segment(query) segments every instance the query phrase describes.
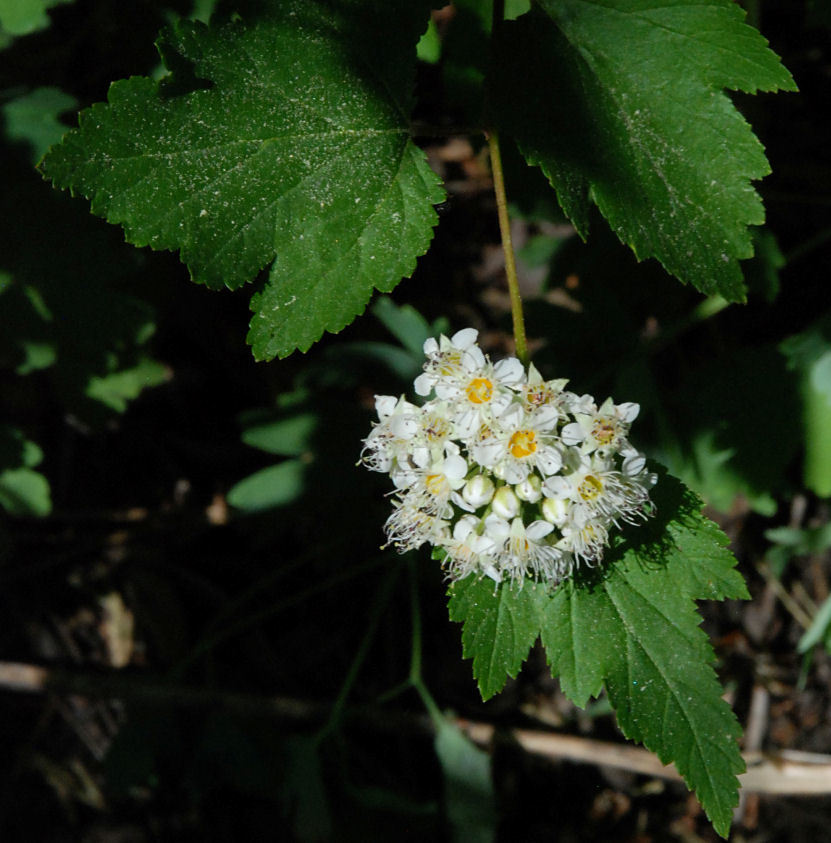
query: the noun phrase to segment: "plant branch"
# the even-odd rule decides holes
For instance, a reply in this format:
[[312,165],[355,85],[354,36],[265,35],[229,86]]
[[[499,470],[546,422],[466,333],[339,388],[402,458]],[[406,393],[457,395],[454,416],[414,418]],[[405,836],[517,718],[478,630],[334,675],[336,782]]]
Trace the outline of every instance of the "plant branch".
[[[209,708],[247,717],[270,717],[299,726],[325,722],[331,710],[327,704],[277,696],[270,697],[174,685],[147,677],[118,673],[85,673],[10,662],[0,662],[0,691],[81,696],[96,699],[120,699],[158,706],[180,708]],[[681,780],[674,765],[663,765],[655,755],[643,748],[539,730],[515,729],[509,733],[526,752],[552,759],[562,759],[616,768],[664,779]],[[772,753],[748,752],[743,754],[749,770],[738,777],[744,790],[768,793],[799,795],[831,793],[831,755],[781,750]],[[432,731],[429,717],[375,706],[348,707],[344,712],[344,720],[352,725],[387,733],[429,735]],[[493,738],[496,728],[490,723],[469,721],[463,718],[450,718],[476,744],[488,746]]]

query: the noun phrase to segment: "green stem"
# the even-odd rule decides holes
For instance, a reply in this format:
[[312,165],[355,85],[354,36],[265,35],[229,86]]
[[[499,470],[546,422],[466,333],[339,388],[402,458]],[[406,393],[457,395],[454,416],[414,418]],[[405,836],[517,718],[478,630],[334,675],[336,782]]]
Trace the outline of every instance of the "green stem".
[[498,134],[495,130],[490,130],[487,135],[490,154],[500,231],[505,259],[506,276],[509,290],[516,355],[526,367],[529,361],[522,304],[511,234]]
[[412,633],[412,643],[409,678],[413,685],[421,679],[421,659],[422,655],[421,644],[422,629],[416,570],[414,558],[410,557],[407,561],[409,578]]
[[[492,128],[486,132],[489,149],[500,231],[504,254],[506,274],[510,298],[515,349],[516,355],[526,367],[529,362],[522,305],[511,234],[498,131]],[[491,33],[492,39],[504,16],[504,0],[494,0]]]
[[442,720],[441,711],[426,687],[422,675],[422,632],[420,607],[418,591],[417,572],[415,560],[411,558],[408,562],[408,568],[410,587],[412,622],[412,646],[409,682],[419,695],[432,720],[437,724]]
[[372,608],[368,625],[362,641],[355,656],[333,706],[328,720],[316,735],[314,743],[319,744],[337,727],[340,722],[345,704],[368,653],[371,644],[375,636],[381,617],[389,602],[393,587],[397,580],[399,568],[395,567],[387,575],[376,595]]

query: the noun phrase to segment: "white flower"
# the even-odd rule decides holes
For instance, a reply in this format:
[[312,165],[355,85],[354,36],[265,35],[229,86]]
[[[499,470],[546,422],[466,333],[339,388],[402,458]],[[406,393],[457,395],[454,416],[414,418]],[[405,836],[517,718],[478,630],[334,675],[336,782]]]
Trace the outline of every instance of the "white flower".
[[514,358],[508,358],[494,365],[487,362],[482,366],[466,372],[463,377],[443,380],[436,384],[435,389],[437,396],[451,404],[454,409],[456,434],[463,442],[477,435],[482,427],[497,424],[500,416],[510,408],[515,398],[514,388],[522,383],[524,371],[520,362]]
[[496,566],[495,554],[497,547],[493,539],[478,532],[482,522],[473,515],[466,515],[461,517],[454,527],[452,536],[444,542],[443,547],[447,555],[443,565],[453,574],[460,579],[472,573],[485,575],[497,582],[501,582],[502,576]]
[[559,440],[555,432],[559,414],[555,407],[542,407],[532,414],[526,412],[521,405],[515,404],[499,418],[499,424],[486,428],[485,438],[480,438],[471,445],[471,454],[478,463],[491,469],[508,483],[515,484],[524,482],[535,468],[544,476],[555,474],[562,466],[562,456],[556,444]]
[[364,447],[361,454],[361,461],[371,469],[388,473],[400,459],[406,459],[410,451],[410,442],[420,429],[421,425],[422,408],[407,402],[403,396],[397,399],[393,396],[376,396],[375,400],[379,421],[364,441]]
[[457,332],[450,340],[442,334],[438,342],[432,338],[426,339],[423,348],[428,361],[424,367],[424,372],[415,379],[414,386],[417,395],[428,396],[437,383],[447,381],[451,382],[456,379],[464,379],[467,373],[473,372],[485,365],[485,357],[476,344],[478,333],[475,329],[469,328]]
[[390,475],[398,488],[407,489],[406,500],[408,504],[431,515],[437,515],[445,512],[452,493],[464,486],[468,467],[464,458],[460,456],[458,446],[453,442],[447,441],[444,456],[438,458],[423,467],[415,467],[401,468],[397,473],[394,468]]
[[562,529],[563,537],[557,544],[557,548],[574,556],[577,562],[581,562],[591,566],[602,559],[602,558],[609,539],[607,527],[599,520],[594,520],[578,525],[572,525],[566,524]]
[[545,381],[532,365],[527,372],[516,358],[509,358],[493,364],[477,345],[477,331],[467,329],[424,342],[426,361],[423,372],[415,381],[415,391],[423,397],[436,396],[419,406],[393,396],[376,396],[378,420],[365,440],[360,461],[369,468],[389,474],[394,485],[393,510],[385,525],[388,542],[403,552],[427,544],[444,549],[442,564],[449,577],[486,576],[496,582],[521,583],[527,578],[556,584],[581,564],[596,565],[603,557],[612,529],[642,521],[654,512],[648,495],[657,478],[647,470],[645,457],[628,442],[629,429],[639,410],[637,403],[614,404],[609,398],[599,409],[593,397],[566,392],[566,379]]
[[562,551],[544,541],[554,529],[549,522],[537,520],[526,527],[521,517],[514,517],[510,522],[496,515],[490,515],[485,521],[485,535],[497,545],[498,569],[506,574],[513,580],[521,580],[527,576],[551,580],[557,578],[562,559]]
[[632,421],[637,417],[640,408],[638,404],[629,402],[615,406],[610,397],[599,409],[588,412],[574,411],[576,421],[565,426],[562,431],[563,441],[567,444],[582,444],[582,453],[590,453],[599,448],[618,448],[624,442]]
[[571,502],[569,513],[570,520],[579,525],[598,518],[614,523],[620,520],[632,523],[638,517],[642,517],[643,505],[648,498],[648,487],[638,482],[637,478],[627,476],[616,470],[609,469],[602,460],[584,458],[577,469],[571,473],[547,478],[543,484],[543,491],[548,498],[567,500]]
[[435,544],[441,544],[447,534],[447,523],[440,519],[406,503],[399,501],[391,516],[387,520],[385,527],[389,544],[393,544],[400,553],[417,549],[427,542]]

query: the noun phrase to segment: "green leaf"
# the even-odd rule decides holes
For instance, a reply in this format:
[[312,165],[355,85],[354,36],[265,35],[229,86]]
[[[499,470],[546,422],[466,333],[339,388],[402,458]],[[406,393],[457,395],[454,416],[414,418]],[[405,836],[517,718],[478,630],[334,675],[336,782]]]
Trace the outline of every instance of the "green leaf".
[[373,315],[395,336],[398,341],[420,361],[423,359],[423,347],[425,340],[433,335],[431,326],[417,310],[410,305],[397,305],[390,297],[383,296],[378,298],[372,308]]
[[[569,595],[571,625],[565,643],[560,640],[563,624],[543,626],[542,639],[548,653],[560,653],[575,641],[592,640],[591,656],[599,658],[605,686],[623,734],[653,750],[664,763],[674,762],[689,786],[694,790],[717,831],[726,837],[737,800],[738,775],[745,769],[736,741],[742,732],[729,705],[721,699],[722,690],[711,666],[712,653],[704,633],[697,627],[700,620],[688,595],[676,583],[671,566],[650,570],[634,559],[626,559],[609,569],[609,575],[596,589],[588,606],[584,590],[574,589]],[[551,660],[552,672],[572,669],[573,658],[564,663]],[[564,682],[564,691],[569,694],[568,684]]]
[[449,611],[451,620],[464,622],[462,637],[464,658],[473,658],[473,670],[483,699],[488,699],[503,688],[508,677],[515,677],[539,634],[539,611],[545,599],[545,586],[527,582],[522,589],[496,585],[492,580],[469,578],[453,583],[450,589]]
[[42,449],[35,443],[26,439],[20,431],[5,425],[0,425],[0,506],[13,516],[45,516],[51,511],[51,500],[50,487],[47,479],[33,468],[40,463],[43,457]]
[[460,843],[489,843],[495,839],[496,829],[495,798],[491,777],[491,760],[488,754],[474,745],[472,741],[453,723],[443,718],[436,720],[435,750],[441,764],[444,777],[445,806],[452,830],[451,839]]
[[246,427],[241,436],[243,443],[267,452],[283,456],[298,456],[309,449],[311,438],[318,425],[318,416],[313,413],[302,413],[290,417],[256,423]]
[[374,288],[387,292],[414,270],[417,257],[428,247],[437,218],[433,205],[445,197],[421,150],[410,141],[408,125],[417,37],[426,24],[429,4],[345,1],[314,3],[296,1],[277,4],[273,16],[250,24],[238,22],[211,29],[195,22],[180,22],[159,41],[159,50],[171,74],[160,82],[138,76],[112,84],[108,104],[97,104],[80,115],[79,127],[46,156],[41,169],[55,184],[90,198],[93,212],[123,226],[129,243],[179,251],[194,280],[212,287],[238,288],[272,265],[265,288],[253,297],[250,342],[258,360],[307,349],[326,331],[338,332],[363,310]]
[[763,222],[762,202],[749,183],[770,172],[763,149],[724,91],[795,90],[794,82],[760,34],[743,22],[744,12],[731,0],[602,0],[540,0],[541,9],[504,26],[497,44],[491,80],[495,110],[504,131],[513,134],[528,162],[539,165],[556,189],[560,203],[583,237],[588,233],[590,201],[595,203],[623,242],[630,245],[639,259],[655,257],[683,282],[734,301],[745,299],[739,260],[753,255],[750,226]]
[[563,692],[581,707],[605,687],[623,733],[654,751],[664,763],[674,762],[689,786],[694,789],[719,834],[725,835],[737,800],[738,775],[744,768],[736,741],[741,731],[734,715],[724,700],[712,665],[713,654],[695,609],[695,599],[747,598],[748,594],[722,531],[700,513],[701,500],[664,471],[652,493],[657,514],[643,526],[629,528],[617,538],[600,569],[579,572],[554,590],[527,582],[520,588],[471,579],[456,582],[450,589],[450,618],[464,623],[462,635],[465,657],[473,657],[473,669],[484,698],[500,690],[508,675],[515,676],[539,634],[554,676],[558,676]]
[[129,402],[137,397],[146,388],[158,385],[164,382],[168,373],[162,364],[149,358],[142,358],[137,364],[131,367],[102,376],[93,376],[88,382],[85,393],[88,397],[100,402],[115,412],[122,413],[126,410]]
[[0,28],[13,35],[25,35],[50,25],[47,10],[62,3],[72,2],[70,0],[0,0]]
[[806,653],[816,644],[826,639],[827,632],[831,626],[831,597],[827,597],[814,617],[810,626],[805,632],[798,643],[797,650],[800,653]]
[[804,332],[788,338],[779,345],[788,362],[789,367],[799,373],[802,404],[802,416],[804,439],[804,482],[807,487],[822,497],[831,496],[831,314],[825,314]]
[[21,468],[0,472],[0,506],[13,516],[47,516],[51,510],[50,486],[46,478],[40,473],[27,468]]
[[292,459],[260,470],[242,480],[230,489],[227,496],[228,503],[237,508],[251,512],[254,512],[290,504],[302,494],[304,486],[305,465],[299,460]]
[[60,114],[78,106],[75,98],[55,87],[43,87],[35,89],[4,104],[0,109],[5,119],[7,138],[12,141],[22,141],[28,143],[32,150],[31,161],[35,165],[51,145],[58,142],[66,131],[66,127],[57,120]]

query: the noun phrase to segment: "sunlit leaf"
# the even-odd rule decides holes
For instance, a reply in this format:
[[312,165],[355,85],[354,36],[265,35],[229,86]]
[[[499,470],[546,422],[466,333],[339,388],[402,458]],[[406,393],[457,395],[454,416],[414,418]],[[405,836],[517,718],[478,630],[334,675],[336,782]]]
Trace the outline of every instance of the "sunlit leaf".
[[749,182],[770,172],[761,145],[723,90],[795,90],[794,82],[758,32],[743,23],[744,12],[731,0],[673,0],[657,4],[652,0],[540,0],[539,10],[503,27],[491,78],[497,115],[505,131],[514,135],[528,161],[541,167],[557,191],[560,203],[583,236],[588,232],[590,203],[596,204],[623,242],[630,245],[639,259],[655,257],[675,276],[708,294],[718,292],[730,301],[745,299],[739,260],[752,256],[750,225],[759,225],[764,219],[762,203]]
[[421,150],[408,137],[416,40],[427,23],[429,3],[345,1],[318,3],[296,1],[276,4],[271,17],[248,24],[237,22],[210,29],[198,23],[180,22],[160,40],[159,49],[172,74],[161,81],[137,77],[112,84],[108,104],[99,104],[81,114],[79,127],[45,157],[43,171],[55,184],[90,198],[93,212],[123,226],[130,243],[179,251],[194,280],[212,287],[239,287],[270,266],[269,282],[252,300],[253,315],[249,339],[259,360],[306,349],[326,331],[339,331],[364,309],[374,289],[388,291],[414,270],[417,257],[427,249],[437,217],[433,207],[444,195]]

